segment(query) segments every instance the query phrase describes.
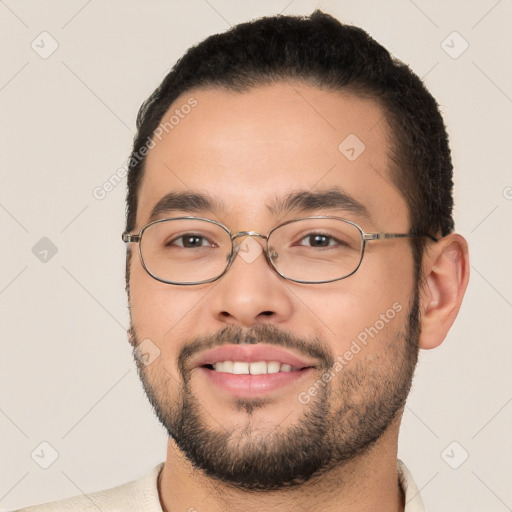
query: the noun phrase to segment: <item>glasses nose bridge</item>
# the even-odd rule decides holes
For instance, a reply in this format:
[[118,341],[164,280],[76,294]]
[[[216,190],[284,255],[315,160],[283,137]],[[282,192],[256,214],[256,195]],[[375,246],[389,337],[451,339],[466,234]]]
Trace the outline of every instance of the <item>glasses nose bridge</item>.
[[266,240],[268,240],[268,235],[264,235],[260,233],[250,230],[252,231],[242,231],[232,234],[231,237],[232,242],[234,243],[235,239],[246,236],[257,237],[262,238]]
[[235,233],[231,235],[232,248],[231,261],[232,262],[240,250],[242,246],[242,242],[236,243],[235,240],[247,236],[260,238],[265,240],[265,244],[262,248],[263,253],[268,261],[267,249],[268,245],[268,241],[269,235],[264,235],[255,231],[242,231]]

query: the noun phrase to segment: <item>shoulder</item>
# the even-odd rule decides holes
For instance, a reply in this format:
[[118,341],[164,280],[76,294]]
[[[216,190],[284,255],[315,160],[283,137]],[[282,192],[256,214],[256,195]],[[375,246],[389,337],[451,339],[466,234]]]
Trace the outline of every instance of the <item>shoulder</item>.
[[45,504],[24,508],[12,512],[71,512],[75,511],[86,512],[120,512],[127,510],[135,512],[162,512],[159,499],[157,483],[158,476],[165,463],[160,463],[140,479],[109,489],[65,499]]
[[401,460],[397,460],[397,465],[399,482],[404,494],[405,502],[405,512],[425,512],[424,504],[423,504],[420,493],[409,470]]

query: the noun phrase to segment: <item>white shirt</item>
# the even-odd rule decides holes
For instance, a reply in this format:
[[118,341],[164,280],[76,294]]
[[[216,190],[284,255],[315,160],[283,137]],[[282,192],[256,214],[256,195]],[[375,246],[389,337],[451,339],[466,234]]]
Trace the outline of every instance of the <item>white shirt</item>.
[[[164,465],[163,461],[156,466],[148,473],[140,479],[109,489],[36,506],[24,508],[13,512],[96,512],[100,511],[105,512],[163,512],[160,503],[157,484],[158,476]],[[404,464],[399,459],[398,466],[399,482],[404,492],[406,505],[405,512],[425,512],[424,506],[417,488],[410,473]]]

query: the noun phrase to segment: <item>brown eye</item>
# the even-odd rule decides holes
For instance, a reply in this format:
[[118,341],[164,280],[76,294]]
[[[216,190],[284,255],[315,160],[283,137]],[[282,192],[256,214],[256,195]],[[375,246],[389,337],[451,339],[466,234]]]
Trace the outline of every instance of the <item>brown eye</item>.
[[215,245],[209,241],[206,237],[200,235],[194,234],[186,234],[178,237],[168,242],[166,245],[168,247],[176,246],[186,248],[212,247]]
[[327,234],[317,233],[311,233],[303,237],[302,237],[297,245],[307,247],[318,248],[333,247],[337,247],[342,246],[347,244],[332,236]]

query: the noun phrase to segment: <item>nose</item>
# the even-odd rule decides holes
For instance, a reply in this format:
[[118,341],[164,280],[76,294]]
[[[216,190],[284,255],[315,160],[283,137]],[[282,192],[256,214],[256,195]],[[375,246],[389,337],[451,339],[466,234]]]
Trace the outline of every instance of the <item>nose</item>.
[[237,253],[232,264],[225,275],[220,278],[216,285],[212,290],[213,298],[211,303],[212,313],[218,321],[229,324],[234,324],[248,328],[259,323],[281,323],[287,320],[293,312],[294,308],[292,299],[293,295],[289,289],[289,282],[278,275],[267,261],[264,250],[265,241],[263,236],[253,232],[244,232],[241,239],[237,241]]

